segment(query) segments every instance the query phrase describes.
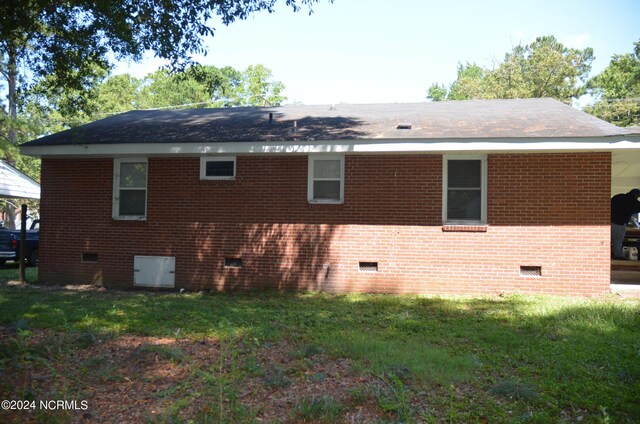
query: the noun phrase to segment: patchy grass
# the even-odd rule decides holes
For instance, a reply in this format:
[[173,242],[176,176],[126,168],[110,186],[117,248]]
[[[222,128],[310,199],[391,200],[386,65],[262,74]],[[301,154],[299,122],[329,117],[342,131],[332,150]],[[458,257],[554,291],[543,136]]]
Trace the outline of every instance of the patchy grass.
[[196,294],[74,291],[0,284],[0,374],[0,391],[6,399],[45,399],[88,400],[88,411],[11,412],[10,418],[65,422],[86,418],[97,421],[111,413],[112,420],[151,422],[283,422],[523,422],[640,422],[640,301],[610,297],[596,299],[520,296],[469,298],[302,293]]
[[[15,262],[9,262],[0,265],[0,282],[15,281],[19,281],[19,263]],[[25,277],[27,283],[36,283],[38,279],[38,267],[31,267],[27,266],[25,269]]]

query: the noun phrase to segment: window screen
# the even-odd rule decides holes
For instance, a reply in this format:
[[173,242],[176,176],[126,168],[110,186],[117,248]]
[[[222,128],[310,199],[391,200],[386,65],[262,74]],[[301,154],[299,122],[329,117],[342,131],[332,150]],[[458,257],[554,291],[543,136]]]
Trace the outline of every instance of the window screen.
[[115,159],[114,208],[114,218],[118,219],[140,219],[146,217],[147,183],[147,163],[146,159]]
[[482,160],[449,160],[447,170],[447,213],[446,220],[479,221],[482,219]]
[[200,179],[234,179],[236,172],[236,157],[203,157],[201,160],[201,164]]
[[207,161],[205,175],[208,177],[234,177],[234,161]]
[[309,201],[313,202],[338,203],[343,201],[343,175],[344,157],[334,157],[319,157],[317,158],[311,157],[309,161]]

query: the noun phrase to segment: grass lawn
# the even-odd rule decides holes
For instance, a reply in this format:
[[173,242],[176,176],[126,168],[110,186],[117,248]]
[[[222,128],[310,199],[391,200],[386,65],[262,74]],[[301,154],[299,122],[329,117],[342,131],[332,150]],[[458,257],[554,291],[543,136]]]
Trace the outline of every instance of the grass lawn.
[[[296,422],[556,423],[561,422],[602,423],[640,423],[640,300],[605,297],[597,299],[521,296],[472,298],[270,292],[223,294],[55,290],[6,284],[16,269],[0,269],[0,399],[38,401],[32,411],[0,411],[0,422],[137,422],[141,423]],[[38,405],[41,400],[77,400],[78,409],[47,411]],[[36,278],[34,268],[27,278]]]

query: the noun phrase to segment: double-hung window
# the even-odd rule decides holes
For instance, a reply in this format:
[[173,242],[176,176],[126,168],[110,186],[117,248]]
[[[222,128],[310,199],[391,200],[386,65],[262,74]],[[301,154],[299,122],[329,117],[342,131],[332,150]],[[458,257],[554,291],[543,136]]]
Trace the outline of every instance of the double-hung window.
[[486,156],[450,155],[445,155],[443,167],[443,220],[445,224],[486,224],[487,220],[487,161]]
[[344,203],[344,156],[330,156],[318,155],[316,156],[309,156],[308,169],[308,201],[311,203]]
[[113,207],[113,218],[125,220],[139,220],[146,219],[147,203],[147,158],[130,159],[114,159],[114,166]]

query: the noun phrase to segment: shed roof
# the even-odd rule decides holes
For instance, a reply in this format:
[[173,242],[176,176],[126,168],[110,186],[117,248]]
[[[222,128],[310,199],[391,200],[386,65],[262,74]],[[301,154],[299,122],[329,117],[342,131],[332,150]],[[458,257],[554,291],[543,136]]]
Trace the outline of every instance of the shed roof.
[[631,134],[628,130],[613,125],[552,99],[481,100],[402,104],[373,104],[363,105],[339,104],[332,106],[286,106],[278,107],[133,111],[117,115],[32,141],[22,146],[43,146],[137,143],[249,142],[347,140],[406,139],[459,139],[601,137]]
[[4,161],[0,160],[0,197],[21,198],[27,198],[40,199],[40,185],[32,179]]

